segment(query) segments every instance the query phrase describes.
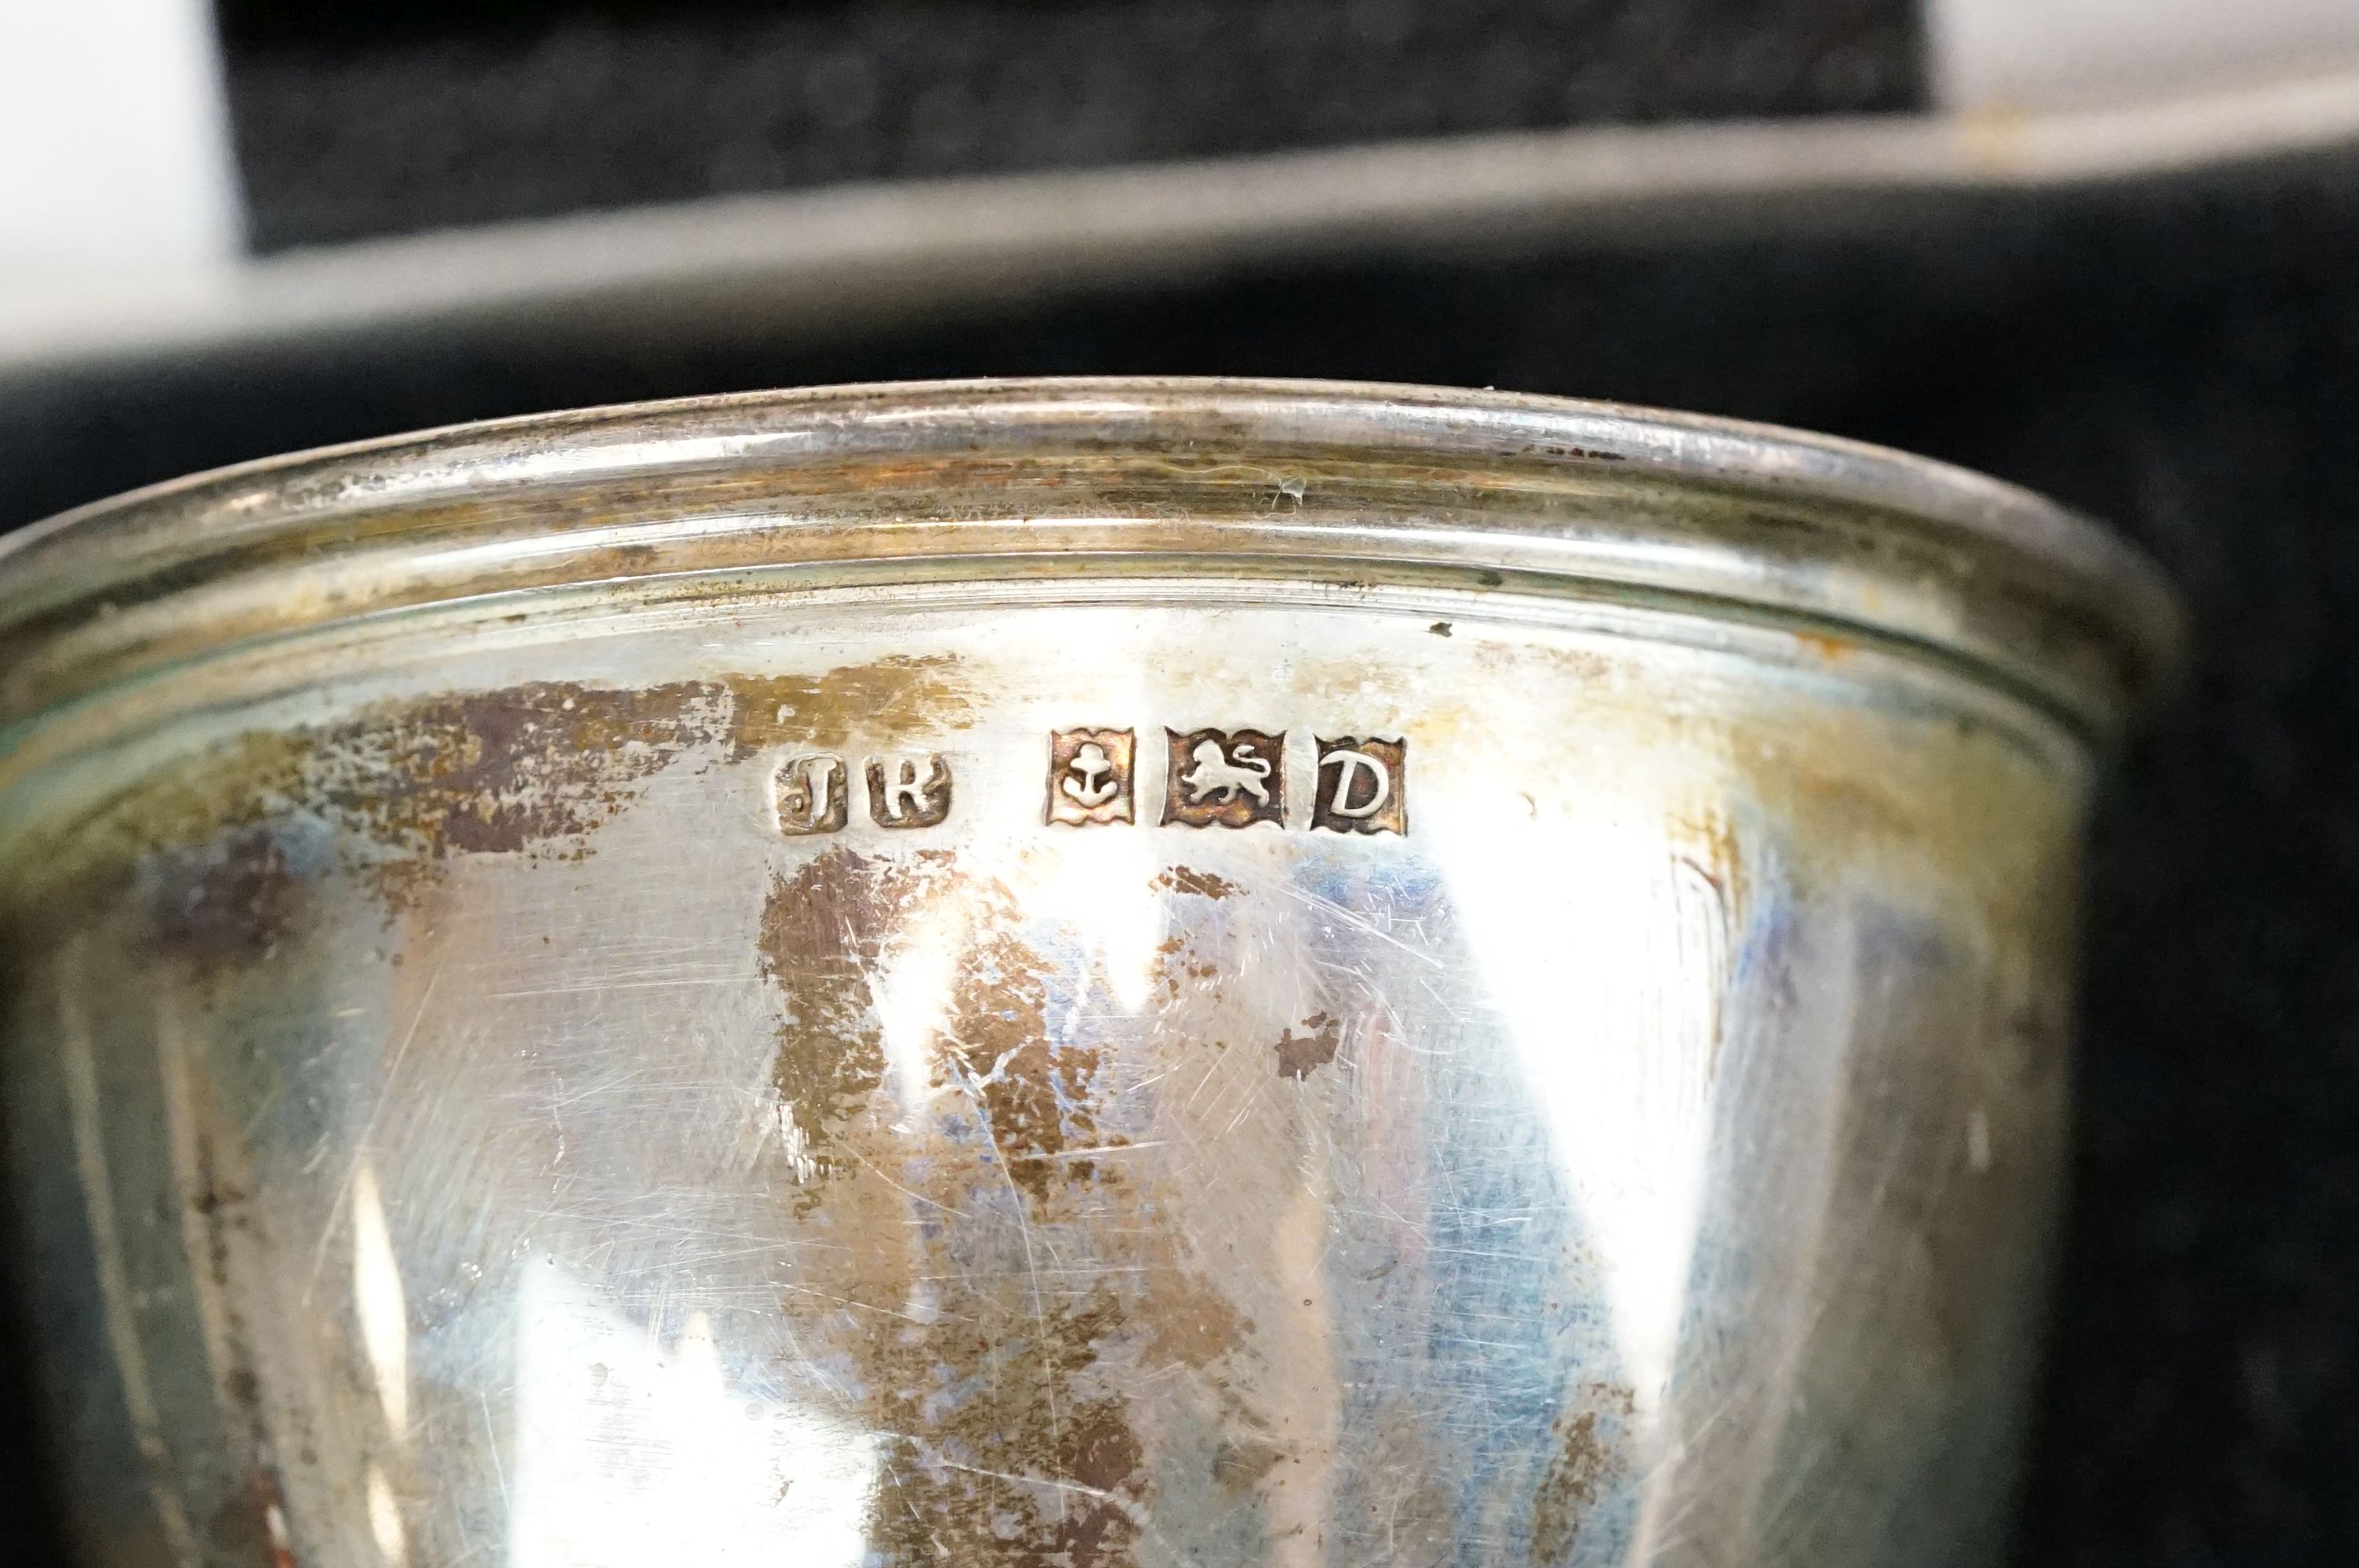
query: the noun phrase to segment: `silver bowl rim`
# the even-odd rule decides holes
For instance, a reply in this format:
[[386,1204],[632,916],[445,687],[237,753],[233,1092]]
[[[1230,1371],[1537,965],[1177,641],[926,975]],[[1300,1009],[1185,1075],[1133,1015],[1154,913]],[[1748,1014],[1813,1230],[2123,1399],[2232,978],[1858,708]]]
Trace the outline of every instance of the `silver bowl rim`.
[[[1138,576],[1164,568],[1361,581],[1412,568],[1510,593],[1554,589],[1664,597],[1776,621],[1804,622],[1945,657],[2029,697],[2098,736],[2111,735],[2174,683],[2184,658],[2184,617],[2170,585],[2150,559],[2090,518],[2024,489],[1967,470],[1865,443],[1760,424],[1601,402],[1402,384],[1234,378],[1096,377],[881,383],[688,398],[495,419],[303,451],[199,473],[79,507],[0,538],[0,722],[13,722],[168,659],[256,636],[498,590],[716,570],[711,525],[644,568],[616,568],[612,526],[651,485],[732,482],[739,547],[757,533],[764,567],[864,565],[872,583],[922,557],[929,575],[1007,576],[1049,569]],[[1201,494],[1177,477],[1169,505],[1025,544],[1045,515],[1023,507],[946,506],[914,541],[904,514],[790,531],[745,481],[810,469],[1025,460],[1043,478],[1080,453],[1119,461],[1149,454],[1267,480],[1262,513],[1190,530],[1179,519]],[[1312,450],[1362,465],[1431,465],[1430,484],[1324,514],[1284,478],[1287,465]],[[1669,514],[1652,510],[1625,527],[1541,522],[1539,497],[1560,486],[1607,486],[1627,504],[1717,505],[1669,556],[1648,545]],[[230,585],[315,566],[330,554],[350,557],[335,591],[280,594],[269,615],[242,619],[215,602]],[[471,532],[486,546],[465,576],[425,570]],[[1436,532],[1432,518],[1470,500],[1471,485],[1487,497],[1480,526]],[[581,549],[550,549],[552,532],[579,534]],[[1778,516],[1769,534],[1746,519],[1765,510]]]

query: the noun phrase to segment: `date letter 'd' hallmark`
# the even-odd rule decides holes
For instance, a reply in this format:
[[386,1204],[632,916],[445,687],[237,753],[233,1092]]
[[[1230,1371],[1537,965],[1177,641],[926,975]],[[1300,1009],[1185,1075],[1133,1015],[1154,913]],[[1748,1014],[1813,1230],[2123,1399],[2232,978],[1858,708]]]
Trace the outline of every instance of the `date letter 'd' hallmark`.
[[1311,827],[1340,833],[1406,833],[1405,765],[1406,741],[1349,737],[1316,739],[1318,760]]
[[880,827],[914,828],[937,826],[949,816],[953,790],[949,762],[937,752],[868,759],[865,770],[872,817]]

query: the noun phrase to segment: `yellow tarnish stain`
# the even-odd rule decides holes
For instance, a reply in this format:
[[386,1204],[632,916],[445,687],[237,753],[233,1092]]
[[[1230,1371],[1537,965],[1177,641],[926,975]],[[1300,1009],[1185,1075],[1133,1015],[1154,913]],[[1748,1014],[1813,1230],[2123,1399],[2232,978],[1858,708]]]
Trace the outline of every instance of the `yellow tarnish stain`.
[[[236,734],[108,798],[58,834],[60,853],[10,871],[30,900],[66,892],[85,899],[121,882],[145,856],[205,849],[227,831],[309,816],[337,830],[344,866],[367,880],[392,909],[406,907],[453,855],[500,854],[579,859],[595,830],[639,800],[653,777],[699,752],[734,763],[777,745],[841,746],[855,733],[881,741],[971,724],[973,695],[952,656],[891,657],[812,675],[734,675],[629,689],[552,681],[372,702],[331,723]],[[269,869],[270,843],[255,838],[242,860],[160,909],[159,934],[202,956],[265,949],[280,903],[251,872]]]
[[888,657],[865,665],[842,667],[816,676],[728,676],[721,680],[733,700],[728,729],[729,756],[737,761],[774,746],[795,744],[829,749],[843,746],[854,733],[885,739],[965,728],[972,723],[975,694],[951,655],[937,654],[917,657]]

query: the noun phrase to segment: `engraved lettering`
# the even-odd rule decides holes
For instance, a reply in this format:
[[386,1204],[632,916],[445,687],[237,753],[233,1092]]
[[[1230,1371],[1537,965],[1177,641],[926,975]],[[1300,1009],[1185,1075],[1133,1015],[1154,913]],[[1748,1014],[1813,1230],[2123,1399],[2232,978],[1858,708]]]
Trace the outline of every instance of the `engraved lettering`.
[[790,837],[835,832],[845,827],[848,812],[848,782],[842,758],[832,754],[820,753],[790,757],[779,766],[774,779],[774,799],[779,830]]
[[1285,824],[1284,736],[1253,730],[1168,731],[1169,768],[1163,822],[1200,827],[1244,827],[1258,822]]
[[1405,775],[1406,741],[1347,736],[1334,739],[1316,737],[1318,761],[1311,827],[1340,833],[1407,833]]
[[[1390,795],[1389,775],[1384,764],[1364,752],[1340,748],[1327,754],[1325,761],[1338,765],[1343,770],[1328,802],[1328,809],[1340,816],[1359,819],[1369,817],[1386,804]],[[1353,804],[1356,778],[1364,772],[1369,785],[1364,799]]]
[[864,766],[872,816],[878,826],[889,828],[913,828],[935,826],[946,819],[951,805],[951,775],[948,761],[937,752],[869,759]]
[[1086,729],[1051,733],[1046,821],[1079,827],[1135,821],[1133,785],[1135,735],[1130,730]]

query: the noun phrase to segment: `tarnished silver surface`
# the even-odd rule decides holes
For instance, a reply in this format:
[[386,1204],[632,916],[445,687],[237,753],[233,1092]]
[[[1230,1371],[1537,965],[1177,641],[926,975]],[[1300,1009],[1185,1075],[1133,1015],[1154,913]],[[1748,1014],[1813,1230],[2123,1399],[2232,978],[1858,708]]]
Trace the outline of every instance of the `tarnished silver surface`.
[[2036,498],[1929,464],[1805,437],[1588,406],[1404,389],[1178,382],[851,389],[526,421],[292,460],[154,491],[35,532],[0,558],[0,904],[10,941],[5,1056],[15,1180],[66,1498],[88,1563],[792,1565],[800,1568],[1978,1563],[2001,1529],[2060,1167],[2079,847],[2095,753],[2170,656],[2169,604],[2136,560]]

